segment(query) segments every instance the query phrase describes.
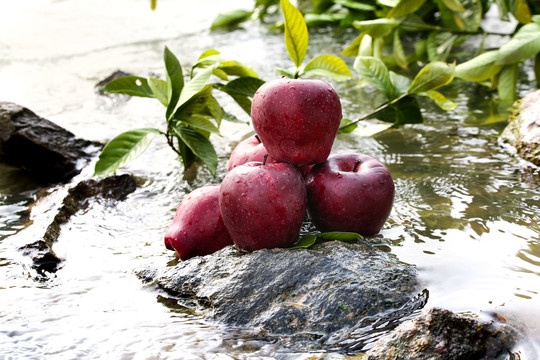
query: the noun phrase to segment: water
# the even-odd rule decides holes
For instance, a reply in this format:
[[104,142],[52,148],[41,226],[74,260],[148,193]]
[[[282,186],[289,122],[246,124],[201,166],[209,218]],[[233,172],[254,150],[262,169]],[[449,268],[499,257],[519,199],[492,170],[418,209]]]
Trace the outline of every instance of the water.
[[[28,260],[15,249],[41,236],[66,192],[66,185],[44,188],[17,170],[0,166],[0,358],[54,359],[96,358],[127,359],[219,359],[264,357],[305,358],[311,356],[259,342],[228,338],[224,329],[197,316],[190,307],[142,285],[132,271],[143,266],[163,266],[176,260],[163,246],[163,236],[183,195],[203,184],[219,183],[226,169],[226,159],[233,146],[251,131],[248,125],[224,123],[223,138],[212,138],[221,158],[216,180],[204,169],[191,169],[186,173],[162,140],[158,138],[147,153],[123,171],[133,173],[143,185],[123,202],[98,201],[64,225],[54,251],[65,260],[62,268],[48,281],[36,281]],[[339,136],[333,151],[358,151],[378,157],[388,165],[396,182],[396,204],[379,240],[403,261],[416,265],[421,280],[430,291],[428,306],[441,306],[457,312],[479,314],[494,312],[523,327],[530,337],[517,350],[522,359],[538,358],[540,314],[540,191],[519,181],[519,161],[496,144],[507,114],[484,88],[456,83],[444,91],[459,104],[455,110],[443,113],[428,102],[422,103],[425,123],[389,130],[373,137],[361,137],[359,131]],[[31,0],[2,4],[3,20],[0,24],[0,99],[21,104],[86,139],[104,141],[127,129],[151,126],[162,127],[164,110],[158,102],[147,99],[98,96],[94,84],[119,68],[138,75],[163,74],[161,55],[166,44],[187,68],[204,49],[213,48],[251,65],[265,80],[274,77],[273,67],[290,67],[281,36],[255,23],[235,32],[208,32],[209,24],[220,10],[252,7],[252,1],[199,1],[188,6],[173,0],[159,0],[156,12],[149,11],[149,0],[89,1]],[[372,90],[345,83],[336,87],[342,98],[345,116],[353,119],[373,108],[373,103],[380,99]],[[311,33],[308,58],[321,53],[337,53],[356,35],[351,31],[330,32],[323,29]],[[529,71],[522,73],[521,96],[536,86]],[[246,122],[249,118],[228,101],[226,108]],[[92,176],[88,167],[74,182]]]

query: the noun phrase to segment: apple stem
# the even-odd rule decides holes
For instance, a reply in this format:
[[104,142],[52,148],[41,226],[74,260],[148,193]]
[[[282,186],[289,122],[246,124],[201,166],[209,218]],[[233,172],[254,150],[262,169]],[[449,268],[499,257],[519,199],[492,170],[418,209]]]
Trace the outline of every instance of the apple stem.
[[255,137],[259,143],[260,145],[262,142],[257,134],[255,134]]
[[266,153],[263,158],[262,165],[265,165],[268,157],[269,155],[270,154]]
[[358,159],[357,159],[354,166],[353,171],[354,172],[356,172],[358,168],[362,162],[362,160]]

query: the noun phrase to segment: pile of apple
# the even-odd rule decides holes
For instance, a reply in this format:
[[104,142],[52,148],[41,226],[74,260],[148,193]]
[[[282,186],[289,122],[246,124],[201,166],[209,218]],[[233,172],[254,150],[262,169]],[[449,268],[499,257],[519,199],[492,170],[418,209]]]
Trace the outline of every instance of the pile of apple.
[[184,198],[177,210],[173,221],[165,236],[165,244],[168,249],[176,251],[182,260],[196,256],[209,254],[234,243],[239,249],[252,251],[264,248],[289,247],[297,241],[307,208],[313,224],[321,231],[355,232],[367,236],[378,233],[390,214],[394,197],[394,184],[389,171],[381,162],[371,156],[352,153],[329,155],[342,117],[340,99],[331,86],[324,81],[281,78],[268,82],[261,86],[253,97],[251,116],[256,135],[241,142],[233,151],[229,160],[229,171],[220,185],[207,185],[195,190]]

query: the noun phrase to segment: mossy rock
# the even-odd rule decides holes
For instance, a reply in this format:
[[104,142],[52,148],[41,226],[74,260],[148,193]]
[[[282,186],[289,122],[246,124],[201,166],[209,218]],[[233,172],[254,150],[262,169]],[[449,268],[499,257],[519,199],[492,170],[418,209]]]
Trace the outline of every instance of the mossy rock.
[[501,142],[506,143],[514,147],[518,156],[532,163],[537,166],[540,166],[540,90],[529,94],[522,99],[518,100],[514,105],[512,113],[509,118],[509,123],[499,138]]

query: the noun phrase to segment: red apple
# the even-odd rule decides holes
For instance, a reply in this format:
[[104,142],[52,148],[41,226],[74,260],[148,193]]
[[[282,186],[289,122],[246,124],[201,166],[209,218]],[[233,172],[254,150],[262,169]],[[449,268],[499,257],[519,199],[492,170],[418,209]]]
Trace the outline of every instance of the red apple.
[[371,156],[351,153],[331,155],[324,163],[315,166],[306,177],[306,184],[308,195],[308,211],[316,227],[322,231],[333,231],[354,232],[367,236],[378,233],[387,219],[391,211],[394,198],[394,184],[389,170],[377,159]]
[[[228,161],[228,171],[229,171],[238,166],[246,163],[255,161],[258,162],[262,162],[264,158],[268,153],[267,149],[264,146],[257,135],[248,138],[239,143],[233,150]],[[305,165],[297,168],[304,178],[311,169],[313,165]],[[268,156],[266,162],[267,163],[275,163],[276,161],[272,157]]]
[[[240,165],[250,162],[255,161],[262,162],[264,158],[265,154],[269,154],[267,150],[261,142],[257,135],[254,135],[244,140],[237,145],[233,150],[230,156],[228,164],[228,171],[230,171],[234,168]],[[276,161],[269,156],[266,161],[266,163],[273,163]]]
[[233,241],[237,247],[243,250],[253,251],[264,248],[286,247],[293,244],[297,241],[299,233],[305,214],[307,199],[304,179],[298,170],[292,165],[285,163],[277,163],[251,162],[232,169],[225,177],[221,185],[219,203],[224,223]]
[[173,221],[165,235],[165,246],[170,250],[176,250],[180,258],[184,260],[197,256],[207,255],[233,244],[231,238],[224,225],[219,208],[219,197],[220,185],[208,185],[199,188],[187,195],[182,201],[177,210]]
[[338,95],[330,85],[324,81],[312,79],[307,80],[282,78],[267,82],[258,89],[253,98],[251,113],[254,128],[271,156],[278,162],[287,162],[299,166],[320,163],[324,162],[330,153],[342,116],[341,104]]

